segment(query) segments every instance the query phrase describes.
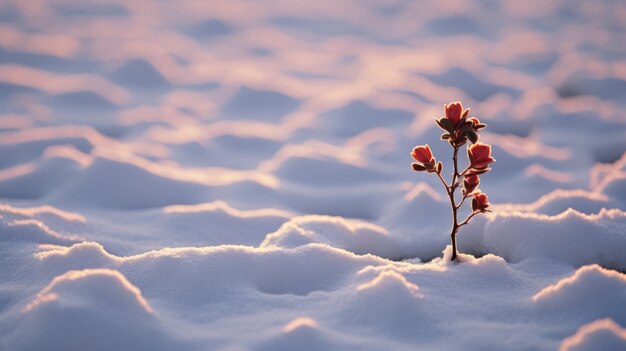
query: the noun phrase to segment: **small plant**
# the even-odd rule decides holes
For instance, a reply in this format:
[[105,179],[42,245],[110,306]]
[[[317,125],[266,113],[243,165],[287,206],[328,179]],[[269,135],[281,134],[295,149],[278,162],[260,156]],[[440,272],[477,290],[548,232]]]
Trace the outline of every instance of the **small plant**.
[[[475,117],[468,117],[469,109],[464,110],[461,102],[453,102],[444,106],[445,116],[435,120],[437,125],[446,132],[441,135],[441,139],[447,141],[453,149],[453,171],[450,183],[446,182],[442,176],[443,164],[435,159],[429,146],[425,145],[416,146],[410,154],[416,162],[411,164],[414,171],[432,173],[438,176],[445,188],[450,201],[452,216],[451,240],[452,246],[452,255],[451,260],[455,260],[457,256],[456,236],[460,228],[468,223],[476,214],[488,212],[489,203],[487,195],[478,189],[480,182],[479,176],[491,170],[488,166],[496,160],[491,156],[491,146],[483,143],[478,142],[480,129],[486,128],[486,124],[482,123]],[[467,145],[467,153],[470,164],[463,170],[459,172],[458,159],[458,152],[461,147],[466,145],[468,141],[472,144]],[[466,199],[472,197],[471,207],[472,211],[467,218],[459,222],[458,213]],[[455,193],[460,187],[462,196],[458,204],[455,198]]]

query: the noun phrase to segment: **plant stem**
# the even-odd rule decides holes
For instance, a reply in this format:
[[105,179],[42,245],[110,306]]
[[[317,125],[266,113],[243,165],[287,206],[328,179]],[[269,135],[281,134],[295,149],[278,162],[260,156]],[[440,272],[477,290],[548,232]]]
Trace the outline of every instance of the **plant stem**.
[[447,183],[442,177],[440,172],[436,172],[436,173],[443,184],[445,188],[448,195],[449,195],[449,191],[450,191],[449,187]]
[[464,202],[468,197],[469,194],[465,194],[462,199],[460,203],[456,206],[457,209],[461,209],[460,208]]
[[443,178],[440,172],[436,172],[438,176],[445,188],[451,205],[453,222],[450,234],[452,247],[452,252],[451,261],[454,261],[458,257],[458,253],[456,241],[456,236],[460,227],[467,224],[472,217],[478,212],[473,213],[461,223],[458,222],[458,210],[469,195],[465,194],[458,205],[455,200],[455,192],[458,186],[459,179],[467,170],[467,169],[460,173],[458,169],[458,151],[460,147],[459,145],[454,145],[453,160],[453,173],[451,182],[449,185]]
[[480,212],[474,212],[468,216],[465,220],[458,225],[459,229],[462,226],[466,225],[471,219],[472,218]]
[[454,146],[453,159],[453,175],[451,184],[450,189],[448,193],[451,205],[452,211],[453,221],[453,225],[450,233],[452,246],[452,252],[451,261],[454,261],[457,257],[456,235],[458,231],[457,208],[455,198],[455,192],[458,185],[458,180],[459,176],[458,169],[458,146]]

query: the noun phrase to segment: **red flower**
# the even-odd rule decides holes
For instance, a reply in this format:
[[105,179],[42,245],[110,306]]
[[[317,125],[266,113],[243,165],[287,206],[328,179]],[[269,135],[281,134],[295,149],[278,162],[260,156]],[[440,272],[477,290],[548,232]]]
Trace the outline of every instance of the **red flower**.
[[428,145],[415,146],[411,153],[411,156],[417,161],[426,164],[431,164],[435,161],[432,155],[432,151]]
[[474,127],[475,128],[478,124],[479,126],[480,122],[478,118],[474,117],[471,117],[466,120],[472,123],[472,127]]
[[478,186],[480,182],[479,176],[477,175],[471,175],[469,176],[465,176],[463,181],[464,185],[464,194],[468,194],[474,191]]
[[461,102],[453,102],[444,106],[445,112],[447,118],[452,124],[455,127],[459,125],[463,117],[467,114],[468,110],[464,113],[463,108]]
[[472,203],[472,210],[475,211],[479,211],[484,210],[489,206],[488,197],[485,193],[478,193],[474,195]]
[[485,168],[490,164],[496,161],[491,155],[491,146],[486,144],[481,143],[477,143],[468,147],[468,155],[470,162],[471,168]]

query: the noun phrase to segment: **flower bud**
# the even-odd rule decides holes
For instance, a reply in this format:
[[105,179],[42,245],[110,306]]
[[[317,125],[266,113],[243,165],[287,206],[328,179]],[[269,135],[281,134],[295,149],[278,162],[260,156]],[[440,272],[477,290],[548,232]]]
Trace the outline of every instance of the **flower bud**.
[[470,163],[470,167],[475,169],[486,168],[490,164],[496,161],[491,155],[491,146],[486,144],[480,143],[475,143],[468,148],[468,156]]
[[427,145],[425,145],[415,146],[411,153],[411,155],[415,160],[424,164],[434,164],[435,161],[433,157],[432,152],[429,146]]
[[471,123],[471,126],[474,131],[477,132],[481,129],[486,127],[487,125],[481,122],[478,118],[474,117],[471,117],[466,120]]
[[469,176],[465,176],[464,179],[463,183],[464,187],[463,190],[464,194],[469,194],[473,192],[478,186],[480,182],[479,176],[477,175],[471,175]]
[[489,206],[488,197],[485,193],[479,192],[480,193],[476,193],[473,197],[472,205],[472,209],[474,212],[479,211],[483,211]]
[[454,102],[444,106],[445,112],[447,119],[451,122],[454,127],[458,126],[460,123],[462,118],[463,110],[462,103],[460,102]]

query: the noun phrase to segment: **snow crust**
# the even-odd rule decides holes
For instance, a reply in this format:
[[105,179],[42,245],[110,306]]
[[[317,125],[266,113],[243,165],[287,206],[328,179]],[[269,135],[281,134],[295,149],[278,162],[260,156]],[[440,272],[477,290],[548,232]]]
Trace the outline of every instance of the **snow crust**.
[[626,346],[626,330],[618,325],[610,319],[601,319],[585,325],[580,328],[577,333],[563,340],[559,350],[562,351],[582,351],[599,350],[614,351],[623,350]]
[[[30,1],[7,0],[0,3],[0,350],[272,350],[626,350],[626,160],[626,7],[623,1],[484,1],[416,2],[404,1],[226,2]],[[432,118],[443,116],[442,105],[458,99],[488,126],[480,140],[493,146],[493,171],[481,177],[480,188],[489,195],[492,212],[477,217],[458,235],[459,259],[451,263],[449,200],[435,177],[411,171],[411,147],[428,143],[449,174],[450,152]]]

